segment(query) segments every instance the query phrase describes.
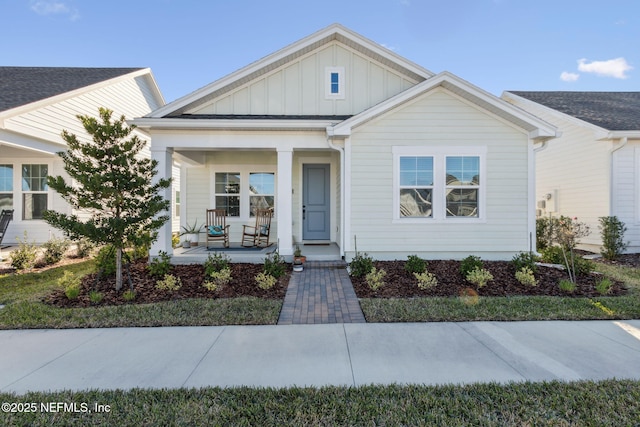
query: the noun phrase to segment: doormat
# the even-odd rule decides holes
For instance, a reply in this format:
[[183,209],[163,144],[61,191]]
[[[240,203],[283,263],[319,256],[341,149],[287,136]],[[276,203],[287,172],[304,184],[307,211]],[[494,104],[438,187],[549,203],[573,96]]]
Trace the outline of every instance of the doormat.
[[208,251],[227,252],[258,252],[263,250],[267,248],[257,247],[235,247],[223,248],[211,247],[207,249]]
[[304,243],[304,246],[330,246],[330,243]]

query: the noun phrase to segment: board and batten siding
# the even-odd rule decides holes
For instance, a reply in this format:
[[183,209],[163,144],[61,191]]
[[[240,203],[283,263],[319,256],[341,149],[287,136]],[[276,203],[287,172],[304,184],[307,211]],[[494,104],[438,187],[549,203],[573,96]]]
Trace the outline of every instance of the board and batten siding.
[[626,224],[627,230],[624,237],[630,244],[627,248],[627,252],[632,253],[640,252],[640,140],[636,139],[629,139],[626,145],[613,153],[612,157],[613,173],[612,178],[613,182],[612,187],[612,211],[611,215],[615,215]]
[[[355,129],[351,137],[351,223],[349,240],[357,236],[357,250],[371,254],[376,259],[404,259],[408,253],[432,259],[463,258],[474,253],[486,259],[510,259],[516,252],[529,250],[530,238],[529,234],[528,173],[529,139],[526,133],[443,89],[435,89],[403,106]],[[472,219],[466,224],[464,219],[403,223],[394,219],[394,171],[392,150],[394,146],[433,147],[441,150],[447,147],[486,147],[486,176],[479,177],[486,182],[486,212],[483,220]]]
[[[206,105],[188,112],[192,114],[291,115],[354,115],[413,86],[418,82],[336,41],[309,53],[266,74],[262,77],[237,88]],[[325,95],[327,79],[326,67],[344,67],[344,81],[345,95],[343,99],[327,99]]]
[[[598,251],[601,244],[598,217],[611,215],[611,152],[613,145],[608,141],[598,140],[603,137],[603,132],[594,127],[557,113],[531,103],[521,106],[534,115],[556,126],[563,133],[560,137],[549,141],[547,147],[536,153],[536,201],[545,201],[545,207],[541,212],[543,216],[561,216],[576,217],[590,227],[591,234],[580,240],[585,248]],[[551,199],[547,200],[547,194],[551,194]],[[628,160],[633,161],[632,155]]]

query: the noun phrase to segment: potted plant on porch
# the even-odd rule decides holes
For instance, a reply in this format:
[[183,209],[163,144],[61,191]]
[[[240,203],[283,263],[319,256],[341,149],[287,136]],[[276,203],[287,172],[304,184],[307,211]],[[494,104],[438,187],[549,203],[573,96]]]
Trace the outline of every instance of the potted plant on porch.
[[306,261],[306,256],[302,255],[301,249],[300,249],[299,245],[297,245],[295,246],[294,255],[294,265],[296,261],[299,261],[301,265],[302,264]]
[[185,231],[181,234],[185,236],[185,240],[190,242],[191,246],[198,246],[199,239],[199,235],[202,225],[197,225],[197,218],[192,227],[188,223],[181,228]]

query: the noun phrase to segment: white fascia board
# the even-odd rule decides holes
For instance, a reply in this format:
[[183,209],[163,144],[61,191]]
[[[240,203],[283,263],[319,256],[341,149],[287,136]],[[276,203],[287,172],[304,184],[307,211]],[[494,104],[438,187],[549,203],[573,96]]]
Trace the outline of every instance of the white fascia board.
[[554,126],[507,102],[450,73],[445,71],[423,82],[418,84],[395,96],[359,114],[348,119],[333,127],[332,131],[334,136],[349,136],[353,128],[421,95],[437,87],[441,86],[447,89],[447,85],[460,89],[463,93],[455,92],[459,95],[482,108],[487,109],[487,106],[492,106],[503,112],[502,117],[508,120],[510,118],[525,122],[535,129],[527,132],[533,138],[553,138],[557,136],[557,130]]
[[52,142],[46,140],[31,138],[26,136],[3,130],[0,130],[0,145],[6,145],[21,149],[53,155],[59,152],[66,150],[66,145]]
[[257,119],[253,120],[231,119],[190,119],[168,118],[138,118],[128,122],[135,125],[141,130],[154,129],[192,129],[196,130],[209,129],[258,130],[324,130],[335,122],[328,120],[265,120]]
[[432,72],[400,56],[378,44],[355,33],[339,24],[333,24],[325,28],[285,47],[211,83],[184,96],[150,113],[147,117],[160,118],[185,107],[203,97],[247,76],[319,41],[334,34],[339,34],[344,37],[351,40],[380,55],[427,79],[433,76]]
[[611,131],[607,136],[606,140],[617,139],[627,138],[630,139],[640,139],[640,130],[632,130],[630,131]]
[[27,104],[23,105],[7,110],[0,112],[0,120],[35,110],[42,107],[70,99],[84,94],[113,84],[118,82],[134,78],[148,74],[153,82],[158,93],[159,98],[164,104],[164,99],[161,94],[151,72],[150,68],[145,68],[136,71],[86,86]]

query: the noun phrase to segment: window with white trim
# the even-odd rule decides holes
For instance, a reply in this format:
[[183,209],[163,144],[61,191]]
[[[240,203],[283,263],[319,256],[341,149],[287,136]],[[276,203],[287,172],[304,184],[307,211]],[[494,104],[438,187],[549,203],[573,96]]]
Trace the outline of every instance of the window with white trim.
[[256,171],[243,167],[238,167],[239,172],[214,172],[214,183],[215,191],[213,199],[213,205],[219,209],[226,209],[228,217],[236,217],[240,219],[246,219],[254,217],[257,209],[275,208],[275,173],[270,171]]
[[344,67],[326,67],[325,72],[325,99],[345,99],[345,78]]
[[27,220],[42,219],[44,211],[48,209],[48,187],[47,183],[48,165],[44,164],[22,164],[22,204],[23,210],[22,214],[23,220]]
[[13,209],[13,165],[9,164],[0,164],[0,210],[8,210]]
[[181,195],[180,190],[175,190],[175,217],[180,217],[181,203]]
[[398,146],[393,148],[394,162],[394,219],[405,222],[428,221],[461,221],[485,219],[484,160],[486,152],[486,147],[452,147],[440,148]]

